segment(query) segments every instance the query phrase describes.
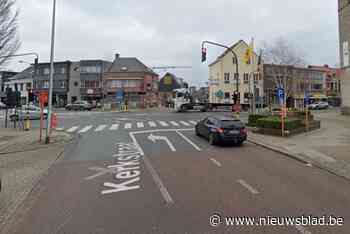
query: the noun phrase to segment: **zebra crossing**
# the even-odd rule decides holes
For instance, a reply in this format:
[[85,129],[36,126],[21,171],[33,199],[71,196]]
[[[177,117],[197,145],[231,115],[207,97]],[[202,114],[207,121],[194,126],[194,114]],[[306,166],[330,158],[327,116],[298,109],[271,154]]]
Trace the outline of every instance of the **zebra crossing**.
[[159,128],[172,127],[192,127],[198,122],[194,120],[178,121],[170,121],[156,120],[158,121],[134,122],[129,122],[107,125],[108,124],[104,124],[93,126],[95,125],[79,126],[73,126],[66,129],[64,128],[60,128],[64,131],[70,133],[77,133],[82,134],[90,132],[98,132],[109,131],[126,130],[139,129],[150,128],[154,128],[161,127]]

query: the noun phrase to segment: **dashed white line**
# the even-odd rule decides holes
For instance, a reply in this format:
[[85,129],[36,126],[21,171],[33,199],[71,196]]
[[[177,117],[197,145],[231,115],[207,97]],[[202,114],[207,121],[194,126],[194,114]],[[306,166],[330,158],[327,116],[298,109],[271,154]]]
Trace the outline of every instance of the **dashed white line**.
[[144,123],[142,122],[137,122],[137,128],[144,128]]
[[174,121],[170,121],[170,123],[174,126],[179,126],[179,124],[178,123]]
[[219,162],[215,159],[214,158],[210,158],[210,159],[216,166],[221,167],[222,166],[220,162]]
[[113,131],[118,130],[119,126],[119,124],[115,124],[111,125],[112,126],[108,129]]
[[75,127],[71,127],[71,128],[67,130],[67,132],[72,133],[76,131],[79,127],[77,126],[73,126]]
[[186,126],[190,126],[190,124],[184,121],[180,121],[180,123]]
[[255,195],[260,193],[258,192],[260,191],[258,191],[246,182],[244,180],[240,179],[237,181],[237,182],[247,189],[248,191]]
[[127,129],[131,129],[132,125],[131,123],[125,123],[124,128]]
[[165,127],[169,125],[164,121],[158,121],[160,125]]
[[87,126],[80,130],[78,133],[84,133],[90,130],[90,129],[94,126],[91,125]]
[[148,123],[150,127],[156,127],[157,126],[155,122],[151,121],[148,122]]
[[103,131],[107,126],[108,125],[102,125],[98,126],[95,130],[95,132]]

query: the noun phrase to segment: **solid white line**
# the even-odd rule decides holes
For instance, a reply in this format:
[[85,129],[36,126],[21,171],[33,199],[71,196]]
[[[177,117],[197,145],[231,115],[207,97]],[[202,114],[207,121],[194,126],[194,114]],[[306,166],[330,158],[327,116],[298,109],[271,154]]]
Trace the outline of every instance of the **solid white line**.
[[91,125],[87,126],[80,130],[78,133],[84,133],[90,130],[90,129],[94,126]]
[[156,123],[152,121],[149,121],[148,123],[150,127],[156,127]]
[[184,121],[180,121],[180,123],[186,126],[190,126],[190,124]]
[[109,130],[118,130],[119,126],[119,124],[115,124],[111,125],[111,126]]
[[73,126],[75,127],[71,127],[71,128],[66,131],[70,133],[77,131],[76,130],[80,127],[76,126]]
[[143,159],[147,168],[151,174],[153,179],[158,187],[166,202],[170,205],[174,203],[174,202],[165,186],[164,185],[159,176],[154,169],[151,164],[147,157],[145,155],[143,150],[136,139],[136,138],[133,133],[129,133],[129,135],[134,143],[139,152],[140,155],[143,156]]
[[179,126],[179,124],[178,123],[174,121],[170,121],[170,123],[174,126]]
[[219,167],[221,167],[221,163],[214,159],[215,158],[210,158],[210,159],[213,163]]
[[124,127],[126,129],[131,129],[132,125],[131,123],[126,123]]
[[95,130],[95,132],[103,131],[107,126],[108,125],[102,125],[98,126]]
[[306,230],[306,228],[300,225],[296,225],[294,226],[300,233],[305,234],[312,234],[310,231]]
[[193,146],[197,151],[201,151],[201,149],[193,142],[187,137],[180,132],[178,131],[175,132],[180,135],[183,139]]
[[191,124],[196,125],[198,123],[195,121],[189,121]]
[[137,128],[144,128],[144,123],[142,122],[137,122]]
[[240,179],[236,182],[238,182],[240,184],[253,194],[255,195],[260,193],[259,192],[246,182],[244,180]]
[[168,124],[164,121],[157,121],[161,124],[159,125],[166,127],[164,126],[168,126]]

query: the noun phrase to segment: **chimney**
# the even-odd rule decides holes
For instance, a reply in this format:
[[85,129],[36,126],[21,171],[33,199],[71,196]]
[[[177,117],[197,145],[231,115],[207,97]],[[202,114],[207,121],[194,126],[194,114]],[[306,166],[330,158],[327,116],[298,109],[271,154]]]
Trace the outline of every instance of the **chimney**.
[[115,59],[118,59],[120,56],[120,54],[118,53],[115,54]]

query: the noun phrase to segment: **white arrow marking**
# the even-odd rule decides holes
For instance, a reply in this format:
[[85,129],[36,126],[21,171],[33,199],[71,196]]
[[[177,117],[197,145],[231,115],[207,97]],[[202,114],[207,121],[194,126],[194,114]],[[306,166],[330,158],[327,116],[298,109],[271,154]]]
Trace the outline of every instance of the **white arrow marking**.
[[160,136],[154,135],[151,133],[148,137],[148,139],[154,143],[156,143],[157,140],[162,140],[166,142],[171,150],[171,151],[175,152],[176,150],[174,146],[166,136]]

